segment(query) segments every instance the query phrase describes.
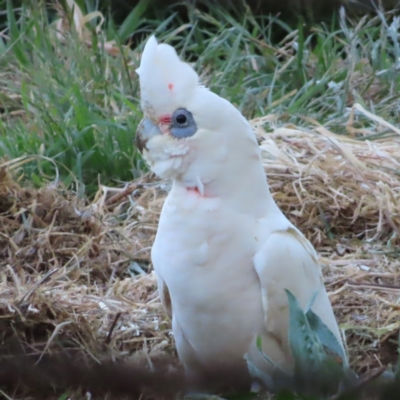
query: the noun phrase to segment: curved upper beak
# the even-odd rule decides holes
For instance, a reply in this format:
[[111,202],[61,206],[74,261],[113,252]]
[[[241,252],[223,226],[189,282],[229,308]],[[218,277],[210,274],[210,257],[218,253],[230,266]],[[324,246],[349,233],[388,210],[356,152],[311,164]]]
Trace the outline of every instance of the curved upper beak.
[[162,133],[158,126],[153,123],[149,118],[145,117],[140,122],[137,128],[136,134],[135,141],[136,146],[141,153],[143,153],[143,149],[145,148],[148,141],[151,138],[158,135],[161,135]]

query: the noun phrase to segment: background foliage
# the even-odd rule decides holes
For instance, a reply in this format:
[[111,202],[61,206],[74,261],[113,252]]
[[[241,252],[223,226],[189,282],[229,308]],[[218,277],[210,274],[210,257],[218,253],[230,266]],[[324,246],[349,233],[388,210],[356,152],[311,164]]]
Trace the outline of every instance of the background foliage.
[[[17,8],[11,0],[4,1],[3,30],[0,42],[0,111],[0,155],[13,158],[25,155],[38,155],[51,158],[56,164],[63,182],[88,195],[94,192],[99,182],[114,184],[134,178],[145,168],[138,157],[132,144],[140,113],[138,102],[138,83],[135,73],[144,39],[154,32],[160,40],[173,44],[183,56],[192,61],[206,83],[219,94],[229,99],[249,118],[276,112],[284,122],[304,123],[306,118],[311,118],[345,133],[346,109],[355,99],[394,123],[398,120],[399,66],[400,50],[398,40],[399,19],[392,13],[384,14],[380,11],[349,21],[344,13],[334,12],[329,22],[311,24],[301,19],[287,22],[272,15],[259,14],[248,8],[242,13],[209,6],[209,11],[187,4],[158,7],[146,1],[139,1],[122,22],[117,25],[108,12],[114,4],[78,0],[83,16],[100,9],[106,18],[100,27],[101,16],[80,22],[80,29],[66,28],[73,15],[68,3],[48,3],[37,0],[21,2]],[[23,167],[27,176],[38,185],[55,177],[54,163],[37,158]],[[61,33],[56,30],[60,16],[64,22]]]

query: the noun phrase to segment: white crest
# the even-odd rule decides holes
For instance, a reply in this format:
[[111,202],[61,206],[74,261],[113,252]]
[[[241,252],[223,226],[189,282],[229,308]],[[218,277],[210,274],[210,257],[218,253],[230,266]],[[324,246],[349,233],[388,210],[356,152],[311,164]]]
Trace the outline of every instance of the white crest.
[[139,75],[141,95],[141,104],[144,112],[152,119],[157,120],[164,116],[171,115],[176,109],[185,105],[188,99],[192,97],[195,91],[199,86],[199,79],[198,75],[189,64],[181,61],[175,50],[172,46],[165,44],[158,44],[155,37],[151,35],[146,44],[142,56],[140,66],[136,71]]

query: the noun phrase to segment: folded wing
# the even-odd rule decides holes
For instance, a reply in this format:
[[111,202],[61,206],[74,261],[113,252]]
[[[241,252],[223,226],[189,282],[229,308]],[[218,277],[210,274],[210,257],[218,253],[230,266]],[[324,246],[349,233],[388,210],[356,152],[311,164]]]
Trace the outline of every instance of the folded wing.
[[254,258],[254,265],[260,280],[263,300],[265,330],[264,336],[268,340],[263,340],[263,350],[266,355],[271,354],[272,360],[274,354],[279,354],[274,347],[279,346],[281,351],[280,359],[273,360],[286,368],[294,367],[288,342],[289,316],[289,307],[285,288],[293,293],[303,309],[307,306],[316,292],[318,293],[313,304],[312,309],[337,338],[340,344],[343,345],[336,319],[324,285],[321,269],[318,263],[317,254],[309,241],[294,226],[287,229],[277,230],[270,234],[263,246]]

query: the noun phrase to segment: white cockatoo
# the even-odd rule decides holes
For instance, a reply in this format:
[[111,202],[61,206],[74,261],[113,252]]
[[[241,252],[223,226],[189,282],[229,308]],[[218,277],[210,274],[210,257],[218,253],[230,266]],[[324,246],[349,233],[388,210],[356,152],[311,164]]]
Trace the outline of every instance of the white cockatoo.
[[286,289],[293,293],[303,308],[308,304],[314,293],[318,292],[312,308],[343,346],[337,323],[324,284],[316,252],[308,240],[283,214],[271,196],[254,131],[248,122],[232,104],[199,84],[199,76],[190,65],[180,60],[174,48],[166,44],[158,44],[153,35],[146,43],[137,72],[140,80],[141,104],[144,114],[136,134],[136,144],[153,172],[161,178],[172,180],[172,187],[164,203],[151,255],[162,303],[172,320],[172,328],[179,358],[183,364],[188,378],[201,380],[203,376],[228,369],[250,382],[247,360],[266,373],[272,373],[272,366],[262,358],[256,344],[257,335],[261,337],[263,352],[276,363],[287,369],[293,368],[293,360],[288,342],[289,311]]

